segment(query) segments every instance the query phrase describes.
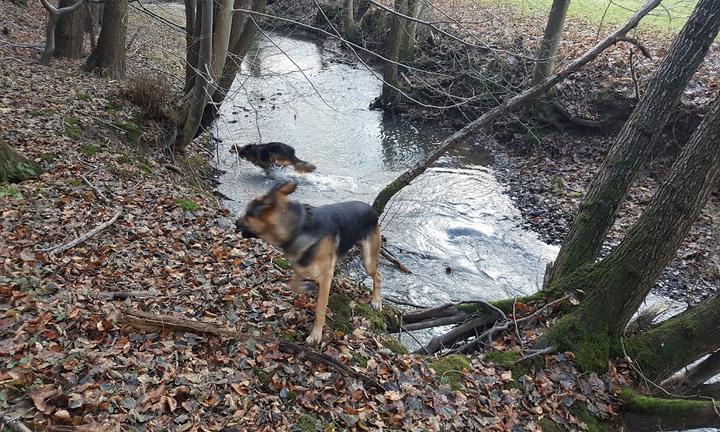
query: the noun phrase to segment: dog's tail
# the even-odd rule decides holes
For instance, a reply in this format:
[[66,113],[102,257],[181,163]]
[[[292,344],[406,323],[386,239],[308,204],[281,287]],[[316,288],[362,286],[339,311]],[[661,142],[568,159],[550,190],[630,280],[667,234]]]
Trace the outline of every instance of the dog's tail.
[[297,158],[293,158],[295,159],[292,161],[294,169],[299,172],[307,173],[312,172],[316,169],[316,166],[308,162],[301,160]]

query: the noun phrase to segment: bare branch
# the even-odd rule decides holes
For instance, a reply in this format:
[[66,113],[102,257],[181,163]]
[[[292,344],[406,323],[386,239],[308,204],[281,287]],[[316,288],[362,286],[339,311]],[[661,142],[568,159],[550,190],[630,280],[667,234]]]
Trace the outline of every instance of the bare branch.
[[114,223],[122,213],[122,210],[118,210],[113,216],[112,218],[73,240],[73,241],[44,250],[45,251],[52,255],[63,252],[76,246],[82,243],[106,228]]
[[486,113],[444,140],[437,149],[422,161],[402,174],[379,193],[373,204],[378,213],[382,213],[388,201],[400,190],[421,174],[433,163],[449,150],[460,143],[475,131],[493,122],[504,114],[515,110],[526,105],[540,96],[593,60],[602,52],[619,41],[632,29],[636,27],[642,18],[659,5],[662,0],[649,0],[647,4],[640,10],[625,24],[612,34],[561,70],[540,83],[509,99]]

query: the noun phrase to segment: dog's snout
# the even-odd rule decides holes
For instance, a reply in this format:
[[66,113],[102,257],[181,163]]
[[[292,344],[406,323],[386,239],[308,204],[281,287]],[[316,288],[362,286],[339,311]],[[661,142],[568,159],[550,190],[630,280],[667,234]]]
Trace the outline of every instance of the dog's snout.
[[240,232],[243,238],[256,238],[256,235],[249,229],[247,227],[244,222],[244,218],[240,218],[236,220],[235,224],[236,228],[236,232]]

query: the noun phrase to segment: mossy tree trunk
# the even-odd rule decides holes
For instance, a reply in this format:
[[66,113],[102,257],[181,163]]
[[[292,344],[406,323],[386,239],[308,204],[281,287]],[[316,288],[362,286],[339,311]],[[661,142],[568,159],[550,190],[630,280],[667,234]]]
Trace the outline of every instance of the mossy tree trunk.
[[691,16],[672,46],[668,54],[653,75],[642,99],[619,134],[600,170],[592,182],[575,218],[564,244],[546,280],[551,283],[556,279],[572,272],[584,264],[596,260],[608,232],[614,222],[616,212],[641,166],[650,159],[656,142],[689,81],[703,60],[720,29],[720,2],[713,0],[700,0]]
[[[627,339],[625,343],[627,352],[642,369],[645,376],[650,379],[658,382],[666,378],[683,367],[720,348],[720,293],[716,295],[687,311],[665,321],[653,328]],[[718,363],[706,371],[704,381],[718,374]]]
[[84,69],[89,72],[94,71],[104,77],[115,79],[124,79],[126,75],[126,40],[128,13],[128,0],[109,0],[104,4],[103,21],[97,45],[85,63]]
[[16,183],[37,177],[42,172],[39,166],[25,157],[0,139],[0,183],[5,182]]
[[536,55],[538,60],[533,73],[532,85],[536,85],[548,77],[552,75],[555,67],[555,59],[558,53],[566,18],[568,8],[570,4],[570,0],[553,0],[548,19],[540,46]]
[[[240,69],[243,60],[254,40],[258,29],[248,13],[234,12],[227,53],[227,58],[222,73],[219,77],[212,97],[205,107],[198,132],[208,128],[217,116],[221,105],[225,99]],[[261,13],[265,8],[266,0],[235,0],[234,9],[250,9]]]
[[[58,22],[55,28],[55,32],[56,48],[54,53],[55,57],[63,57],[77,59],[82,57],[83,51],[84,30],[88,12],[86,7],[80,7],[65,15]],[[60,0],[59,7],[61,8],[74,6],[76,0]]]
[[[717,148],[720,141],[720,96],[712,107],[674,163],[670,175],[661,186],[638,221],[629,231],[621,243],[608,257],[594,265],[573,285],[589,293],[577,309],[559,320],[550,331],[549,338],[561,348],[574,351],[579,361],[590,369],[604,369],[608,358],[628,323],[675,254],[712,193],[720,184],[720,153]],[[651,346],[641,341],[654,341],[660,344],[653,352],[655,356],[643,355],[647,364],[639,364],[653,378],[663,378],[669,369],[678,368],[720,347],[720,305],[717,298],[681,315],[648,332],[635,337],[635,345]]]

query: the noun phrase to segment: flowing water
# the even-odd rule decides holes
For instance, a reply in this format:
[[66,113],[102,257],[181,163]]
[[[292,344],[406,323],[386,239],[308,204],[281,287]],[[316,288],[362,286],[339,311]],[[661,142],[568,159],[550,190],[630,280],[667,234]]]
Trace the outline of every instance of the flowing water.
[[[232,96],[223,107],[215,135],[222,140],[219,149],[219,167],[227,171],[221,178],[220,191],[232,199],[227,206],[240,215],[251,198],[263,193],[280,179],[292,179],[300,183],[294,199],[312,204],[323,204],[346,200],[360,200],[370,203],[384,186],[438,145],[439,141],[452,131],[428,124],[406,121],[367,108],[382,89],[375,72],[358,65],[325,61],[327,55],[314,42],[271,35],[272,40],[262,39],[246,60],[232,90]],[[540,286],[546,264],[557,254],[557,248],[544,243],[533,233],[520,228],[520,214],[493,175],[491,157],[478,142],[442,159],[426,173],[400,192],[388,206],[382,220],[382,227],[391,249],[415,274],[402,274],[389,265],[383,265],[383,294],[427,306],[453,300],[504,298],[533,292]],[[229,149],[232,144],[279,141],[295,146],[297,156],[318,166],[314,173],[298,174],[290,169],[276,170],[270,180],[261,169],[243,161],[238,162]]]
[[[451,131],[430,124],[406,121],[367,108],[381,90],[380,74],[356,64],[329,61],[335,54],[325,52],[312,41],[271,35],[271,39],[260,40],[247,58],[216,123],[215,136],[220,139],[217,166],[227,172],[221,176],[219,190],[233,200],[226,203],[236,214],[241,214],[250,200],[266,191],[279,180],[294,180],[300,184],[293,199],[316,205],[348,200],[360,200],[370,203],[383,187],[437,146]],[[387,264],[382,265],[383,296],[423,305],[436,305],[443,302],[476,299],[490,300],[528,294],[540,289],[546,264],[554,258],[559,249],[541,242],[537,235],[521,228],[520,214],[494,176],[491,156],[478,141],[444,157],[424,174],[397,194],[387,207],[382,219],[382,228],[392,250],[415,274],[404,274]],[[298,174],[290,169],[276,170],[269,179],[261,169],[235,158],[229,151],[231,144],[282,141],[295,147],[298,157],[317,165],[315,173]],[[351,275],[362,276],[360,263],[354,261],[349,270]],[[668,303],[666,299],[650,296],[647,304]],[[684,308],[675,302],[667,315],[678,313]],[[431,331],[415,336],[422,341],[431,336]],[[415,346],[414,340],[402,338],[405,344]]]

